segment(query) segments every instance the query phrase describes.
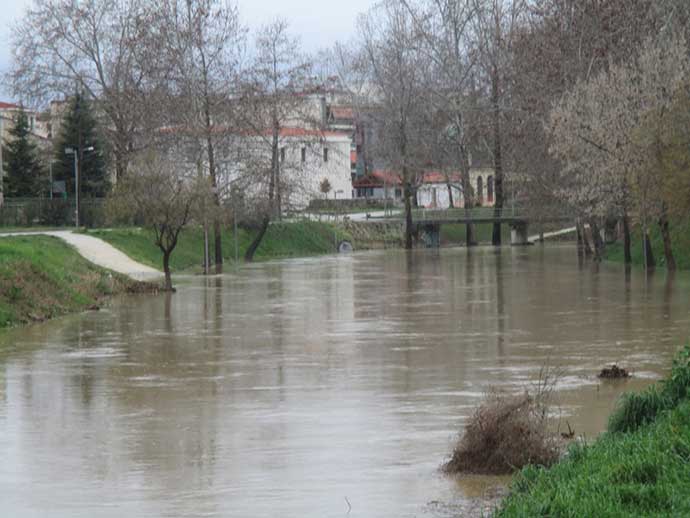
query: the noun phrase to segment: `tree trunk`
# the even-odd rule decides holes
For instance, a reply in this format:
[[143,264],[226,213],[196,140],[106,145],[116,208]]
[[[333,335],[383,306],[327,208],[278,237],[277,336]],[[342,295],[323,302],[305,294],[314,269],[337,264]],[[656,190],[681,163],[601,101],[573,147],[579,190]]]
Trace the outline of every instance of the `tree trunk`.
[[493,114],[494,154],[494,213],[496,220],[493,225],[492,240],[492,245],[497,246],[501,246],[501,224],[499,220],[504,203],[503,194],[503,173],[501,132],[500,123],[500,107],[499,103],[500,97],[500,79],[498,65],[494,62],[491,81]]
[[629,218],[626,213],[623,217],[623,223],[624,245],[624,262],[627,266],[632,263],[631,247],[631,236],[630,229]]
[[592,245],[591,247],[590,241],[587,234],[586,228],[582,224],[582,231],[583,241],[585,253],[586,256],[592,256],[593,254]]
[[403,176],[405,184],[404,189],[405,198],[404,202],[405,206],[405,241],[404,246],[406,250],[411,250],[413,246],[413,231],[412,208],[412,191],[409,179],[407,176],[405,169],[403,169]]
[[453,198],[452,187],[449,179],[447,175],[446,176],[446,181],[448,193],[449,202],[448,207],[450,209],[454,208],[454,202]]
[[165,280],[164,291],[168,292],[172,292],[174,291],[173,287],[169,262],[172,250],[166,250],[163,254],[163,267],[165,276]]
[[221,224],[218,218],[215,218],[213,223],[214,231],[214,245],[215,255],[216,273],[221,273],[222,271],[223,258],[222,249]]
[[663,241],[664,249],[664,253],[666,264],[668,271],[675,271],[677,266],[672,249],[668,217],[665,205],[662,209],[662,214],[659,220],[659,224]]
[[584,246],[583,233],[584,230],[582,226],[579,221],[576,221],[576,230],[577,244],[578,252],[582,250],[583,250]]
[[244,260],[247,262],[252,262],[254,255],[267,231],[270,221],[270,216],[267,215],[263,218],[259,232],[248,248],[245,253]]
[[274,209],[274,202],[277,185],[276,183],[278,178],[277,169],[279,166],[279,142],[278,138],[279,134],[279,126],[276,122],[273,127],[272,144],[272,148],[271,169],[269,179],[268,206],[261,224],[259,232],[248,248],[243,259],[247,262],[253,261],[254,255],[266,233],[272,217]]
[[643,230],[643,242],[645,262],[645,266],[647,270],[654,270],[656,266],[656,262],[655,260],[653,251],[649,237],[648,231]]
[[594,259],[597,261],[602,261],[603,255],[604,245],[597,222],[596,222],[593,217],[590,221],[590,226],[594,248]]

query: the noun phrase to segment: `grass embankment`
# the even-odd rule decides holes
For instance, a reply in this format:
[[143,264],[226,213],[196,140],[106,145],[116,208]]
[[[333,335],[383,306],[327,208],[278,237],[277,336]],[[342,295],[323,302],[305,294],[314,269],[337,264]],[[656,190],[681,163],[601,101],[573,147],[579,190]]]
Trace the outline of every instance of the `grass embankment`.
[[564,459],[549,469],[528,467],[517,476],[510,493],[494,516],[503,517],[545,516],[553,517],[672,516],[690,516],[690,351],[687,346],[674,362],[669,378],[639,394],[631,394],[623,398],[609,421],[608,431],[591,445],[573,445]]
[[139,291],[152,287],[104,270],[83,259],[76,251],[57,238],[45,236],[20,236],[0,238],[0,328],[44,320],[65,314],[84,310],[99,304],[104,297],[117,293]]
[[[322,255],[336,252],[336,241],[351,239],[349,234],[327,223],[307,221],[271,224],[255,255],[256,261],[284,258]],[[150,229],[128,228],[107,230],[89,230],[88,234],[104,240],[139,262],[158,269],[162,269],[162,254],[155,244],[153,233]],[[182,231],[177,246],[171,255],[171,269],[177,272],[201,268],[203,263],[204,238],[202,228],[190,227]],[[223,256],[226,262],[233,262],[235,257],[235,236],[231,230],[224,229],[222,233]],[[255,235],[255,231],[239,229],[237,238],[240,262]],[[214,258],[213,233],[209,232],[210,257]]]
[[[670,231],[672,243],[672,248],[678,269],[683,270],[690,270],[690,218],[684,221],[671,223],[670,227]],[[657,267],[666,267],[665,262],[663,241],[657,224],[650,227],[650,238]],[[642,234],[638,227],[633,233],[632,238],[633,239],[631,251],[633,265],[642,267],[644,264],[644,254],[642,244]],[[623,263],[624,259],[624,251],[622,241],[606,246],[605,259],[613,261]]]

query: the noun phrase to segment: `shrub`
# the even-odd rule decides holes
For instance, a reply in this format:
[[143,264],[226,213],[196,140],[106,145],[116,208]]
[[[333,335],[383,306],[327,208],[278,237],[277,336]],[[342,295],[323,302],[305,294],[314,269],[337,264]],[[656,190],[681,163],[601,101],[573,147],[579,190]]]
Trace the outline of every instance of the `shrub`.
[[539,391],[533,396],[528,392],[518,396],[507,394],[491,390],[472,416],[450,459],[443,468],[446,473],[504,474],[511,473],[530,464],[549,466],[559,458],[560,450],[558,442],[552,434],[548,432],[547,425],[548,406],[547,393]]

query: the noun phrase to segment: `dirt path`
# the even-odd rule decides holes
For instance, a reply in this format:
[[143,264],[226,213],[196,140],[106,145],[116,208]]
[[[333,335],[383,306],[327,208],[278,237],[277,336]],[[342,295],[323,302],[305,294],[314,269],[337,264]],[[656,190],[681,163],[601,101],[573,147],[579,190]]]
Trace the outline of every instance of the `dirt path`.
[[74,233],[70,231],[39,231],[35,232],[0,233],[0,237],[6,237],[36,235],[47,235],[57,237],[74,247],[81,256],[98,266],[123,274],[140,281],[153,281],[163,276],[162,272],[135,261],[103,240],[83,234]]

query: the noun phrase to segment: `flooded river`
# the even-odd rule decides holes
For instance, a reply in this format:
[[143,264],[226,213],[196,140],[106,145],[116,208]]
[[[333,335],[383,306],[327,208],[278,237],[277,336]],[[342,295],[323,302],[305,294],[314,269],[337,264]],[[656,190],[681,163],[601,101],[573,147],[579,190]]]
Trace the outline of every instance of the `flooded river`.
[[[647,280],[636,270],[627,276],[619,265],[580,265],[572,247],[519,248],[371,253],[257,264],[217,278],[181,278],[175,296],[136,296],[114,301],[107,309],[3,333],[0,342],[0,515],[11,517],[190,517],[375,517],[454,516],[473,505],[473,501],[499,481],[480,477],[448,478],[437,472],[468,416],[487,388],[494,385],[516,390],[535,378],[546,363],[563,370],[558,399],[560,412],[579,436],[596,437],[621,390],[641,388],[665,372],[675,351],[690,335],[690,277],[679,275],[670,283],[662,272]],[[595,375],[603,365],[616,361],[634,369],[634,378],[628,382],[600,383]]]

